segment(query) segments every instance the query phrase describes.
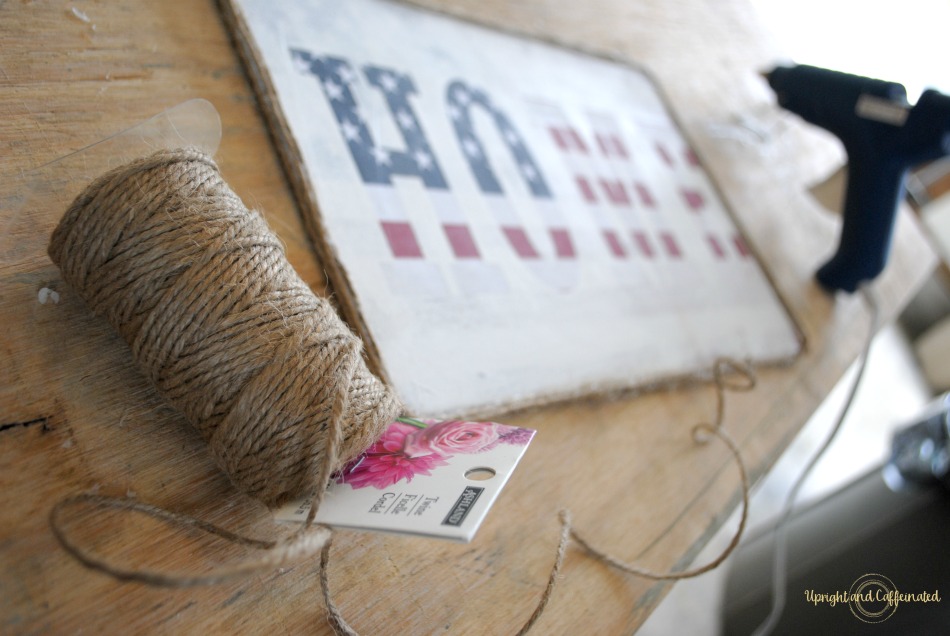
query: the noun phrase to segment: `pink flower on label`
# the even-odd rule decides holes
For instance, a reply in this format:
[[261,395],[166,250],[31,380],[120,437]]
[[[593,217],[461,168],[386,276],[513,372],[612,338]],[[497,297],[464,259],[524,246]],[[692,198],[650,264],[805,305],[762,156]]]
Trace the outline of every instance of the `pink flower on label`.
[[433,468],[447,464],[444,457],[433,455],[414,458],[407,455],[403,450],[408,435],[418,429],[413,426],[399,422],[393,422],[376,442],[351,464],[343,469],[337,478],[338,482],[348,484],[355,489],[371,486],[382,490],[402,480],[409,482],[416,474],[430,475]]
[[533,430],[517,427],[513,427],[501,425],[503,430],[500,436],[499,441],[503,443],[515,445],[527,445],[533,438],[534,434]]
[[367,449],[366,454],[376,454],[402,452],[406,442],[407,437],[419,429],[412,425],[397,421],[390,424],[375,443]]
[[500,434],[498,425],[492,422],[443,421],[432,425],[426,428],[413,431],[406,437],[403,451],[409,458],[419,458],[432,455],[450,456],[456,453],[474,453],[486,450],[498,442]]
[[371,486],[380,489],[385,489],[403,480],[410,482],[415,475],[430,475],[433,468],[449,463],[439,455],[432,455],[415,458],[411,458],[402,453],[385,453],[387,454],[368,455],[352,469],[341,477],[338,481],[348,484],[355,489]]
[[410,482],[415,475],[429,476],[434,468],[449,465],[448,461],[457,453],[469,454],[487,451],[501,444],[525,445],[531,440],[534,431],[487,422],[477,422],[422,420],[406,418],[391,423],[376,442],[335,476],[336,482],[349,484],[354,489],[368,487],[379,489],[388,488],[401,481]]

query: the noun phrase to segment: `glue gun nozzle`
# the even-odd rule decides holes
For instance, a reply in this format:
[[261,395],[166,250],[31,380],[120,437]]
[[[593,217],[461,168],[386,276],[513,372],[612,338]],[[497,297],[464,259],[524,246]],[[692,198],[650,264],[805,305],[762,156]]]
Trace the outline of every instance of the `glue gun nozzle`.
[[781,66],[774,66],[767,69],[759,70],[758,74],[765,82],[771,86],[773,76],[775,72]]
[[781,75],[785,71],[792,69],[797,65],[791,62],[778,62],[766,70],[760,70],[759,75],[771,85],[773,80],[777,74]]

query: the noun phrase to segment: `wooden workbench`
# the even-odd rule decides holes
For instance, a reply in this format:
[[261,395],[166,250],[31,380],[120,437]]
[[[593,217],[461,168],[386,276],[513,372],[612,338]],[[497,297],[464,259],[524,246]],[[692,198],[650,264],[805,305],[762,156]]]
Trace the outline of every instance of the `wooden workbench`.
[[[135,371],[128,349],[62,282],[42,247],[21,238],[26,172],[190,98],[203,97],[215,104],[223,120],[223,142],[216,157],[228,183],[251,205],[261,208],[287,245],[290,260],[319,294],[327,290],[248,82],[214,2],[40,2],[0,0],[0,241],[0,454],[0,633],[328,633],[314,560],[216,587],[172,591],[116,581],[80,566],[59,548],[46,523],[53,502],[79,491],[127,494],[261,537],[287,532],[270,521],[267,509],[235,492],[212,463],[201,440]],[[509,418],[508,423],[537,428],[539,435],[474,542],[468,545],[341,531],[334,545],[330,576],[340,608],[356,629],[368,634],[513,634],[531,613],[545,585],[558,538],[558,507],[567,506],[592,541],[622,557],[659,570],[686,565],[739,501],[737,474],[723,446],[694,446],[689,429],[713,414],[715,393],[704,383],[620,399],[567,404]],[[746,0],[677,2],[445,0],[426,4],[579,47],[636,61],[654,72],[805,336],[806,352],[789,367],[762,370],[756,391],[728,396],[727,422],[757,478],[763,474],[859,352],[868,325],[858,297],[830,297],[814,285],[812,273],[834,246],[837,220],[810,200],[806,187],[827,174],[843,157],[834,140],[777,111],[758,72],[779,58]],[[660,600],[669,586],[619,574],[572,547],[550,606],[538,625],[538,633],[631,633]],[[139,518],[101,514],[76,529],[90,545],[139,565],[197,568],[244,553]],[[887,318],[903,307],[935,263],[931,250],[907,213],[900,220],[891,263],[877,288]],[[58,290],[59,303],[37,301],[43,287]]]

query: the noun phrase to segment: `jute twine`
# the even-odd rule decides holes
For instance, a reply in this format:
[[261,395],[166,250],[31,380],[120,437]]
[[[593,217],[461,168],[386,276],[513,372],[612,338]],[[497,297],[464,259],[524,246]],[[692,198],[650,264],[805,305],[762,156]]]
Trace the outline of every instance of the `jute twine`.
[[270,506],[314,491],[326,459],[326,439],[335,397],[346,391],[346,405],[340,419],[342,438],[334,470],[366,449],[401,410],[392,392],[368,371],[361,358],[360,340],[343,323],[327,300],[314,295],[285,258],[284,247],[258,212],[248,210],[221,177],[213,161],[198,150],[162,151],[109,172],[91,183],[72,204],[53,233],[48,252],[64,278],[95,313],[104,316],[128,344],[141,370],[167,399],[182,412],[206,440],[217,463],[239,489]]
[[[559,511],[560,529],[554,562],[549,574],[547,583],[533,612],[517,634],[522,636],[530,631],[542,616],[554,593],[560,576],[568,546],[572,540],[595,559],[628,574],[654,580],[679,580],[697,577],[718,567],[728,558],[737,547],[744,532],[748,516],[750,489],[747,470],[739,447],[724,428],[726,390],[747,391],[754,389],[757,381],[755,371],[750,364],[722,357],[713,364],[713,377],[716,394],[716,414],[713,422],[696,424],[692,430],[693,440],[702,446],[713,439],[719,439],[729,450],[738,469],[741,483],[742,506],[739,523],[729,543],[718,556],[706,564],[682,571],[659,572],[629,563],[595,546],[584,537],[576,527],[569,509]],[[320,574],[329,621],[336,633],[345,636],[359,636],[357,632],[345,621],[331,597],[327,570],[332,541],[328,540],[322,548]]]
[[[217,463],[239,489],[270,506],[307,494],[313,500],[307,519],[292,535],[278,541],[248,538],[194,518],[137,501],[82,494],[62,500],[50,511],[51,528],[63,547],[83,564],[119,579],[172,587],[213,584],[320,553],[320,578],[330,626],[339,634],[355,635],[331,597],[328,572],[332,535],[330,529],[313,523],[332,473],[373,443],[402,409],[392,392],[365,368],[359,341],[342,322],[328,302],[314,295],[286,260],[283,247],[258,212],[249,211],[223,181],[213,161],[198,150],[161,151],[107,173],[88,186],[67,211],[52,237],[48,252],[66,279],[95,313],[105,316],[129,345],[137,364],[163,395],[182,412],[206,440]],[[62,514],[75,505],[137,512],[220,537],[228,542],[264,551],[260,557],[199,576],[120,567],[84,548],[63,529]],[[725,390],[752,390],[756,379],[750,366],[730,360],[719,360],[713,368],[718,405],[714,422],[696,425],[692,433],[697,444],[717,437],[729,449],[740,471],[743,511],[734,537],[722,554],[707,565],[687,571],[659,573],[627,563],[591,545],[573,525],[570,512],[562,509],[560,537],[547,583],[535,609],[518,633],[527,633],[541,617],[554,592],[571,539],[593,557],[624,572],[653,579],[679,579],[697,576],[720,565],[736,547],[746,524],[749,492],[748,476],[739,449],[723,428]]]

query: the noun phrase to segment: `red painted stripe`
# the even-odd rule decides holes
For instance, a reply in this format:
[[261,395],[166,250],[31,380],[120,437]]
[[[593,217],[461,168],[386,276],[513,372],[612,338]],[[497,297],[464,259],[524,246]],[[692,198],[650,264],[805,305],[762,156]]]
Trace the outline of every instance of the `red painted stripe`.
[[620,241],[618,235],[613,230],[604,230],[603,234],[607,244],[611,252],[615,257],[622,258],[627,258],[627,253]]
[[609,157],[613,156],[620,157],[625,159],[629,156],[626,148],[621,139],[617,136],[612,134],[608,135],[597,133],[596,138],[602,155]]
[[556,255],[560,258],[575,258],[576,254],[571,237],[567,229],[559,228],[551,228],[550,234],[554,243]]
[[572,141],[575,148],[579,151],[585,154],[588,154],[588,149],[582,138],[576,130],[570,127],[567,131]]
[[705,201],[701,193],[692,189],[683,187],[681,191],[683,198],[692,211],[697,212],[701,211],[705,206]]
[[480,254],[471,232],[467,226],[458,224],[444,224],[443,229],[456,257],[459,258],[480,258]]
[[562,150],[567,150],[568,148],[567,143],[563,135],[561,130],[555,127],[550,127],[549,130],[558,148]]
[[519,227],[504,227],[503,225],[502,229],[509,242],[520,258],[538,258],[539,254],[535,249],[525,231]]
[[743,237],[738,234],[734,236],[733,241],[735,245],[740,256],[744,258],[747,258],[751,256],[751,252],[748,247]]
[[634,240],[643,256],[651,259],[655,257],[655,251],[648,236],[644,233],[636,230],[633,234]]
[[631,206],[631,201],[624,185],[621,181],[617,180],[600,179],[600,185],[611,202],[616,205]]
[[719,240],[715,236],[711,234],[707,234],[707,240],[714,254],[718,259],[722,260],[726,258],[726,253],[722,245]]
[[682,252],[674,236],[667,232],[660,233],[660,238],[665,248],[666,252],[671,258],[678,259],[682,258]]
[[693,167],[699,167],[700,163],[698,157],[695,153],[692,148],[687,148],[685,152],[685,157],[688,164]]
[[644,184],[639,182],[635,182],[634,186],[643,205],[650,208],[656,208],[656,201],[648,187]]
[[628,152],[623,142],[620,138],[616,136],[611,137],[616,154],[625,159],[627,159],[629,156]]
[[408,222],[392,222],[382,221],[381,225],[391,249],[393,256],[397,258],[422,258],[423,255],[412,228]]
[[597,198],[590,183],[586,177],[578,175],[575,179],[585,201],[592,203],[597,203]]
[[655,142],[655,148],[660,157],[663,161],[666,164],[670,167],[674,167],[674,163],[672,155],[668,152],[664,145],[659,142]]

